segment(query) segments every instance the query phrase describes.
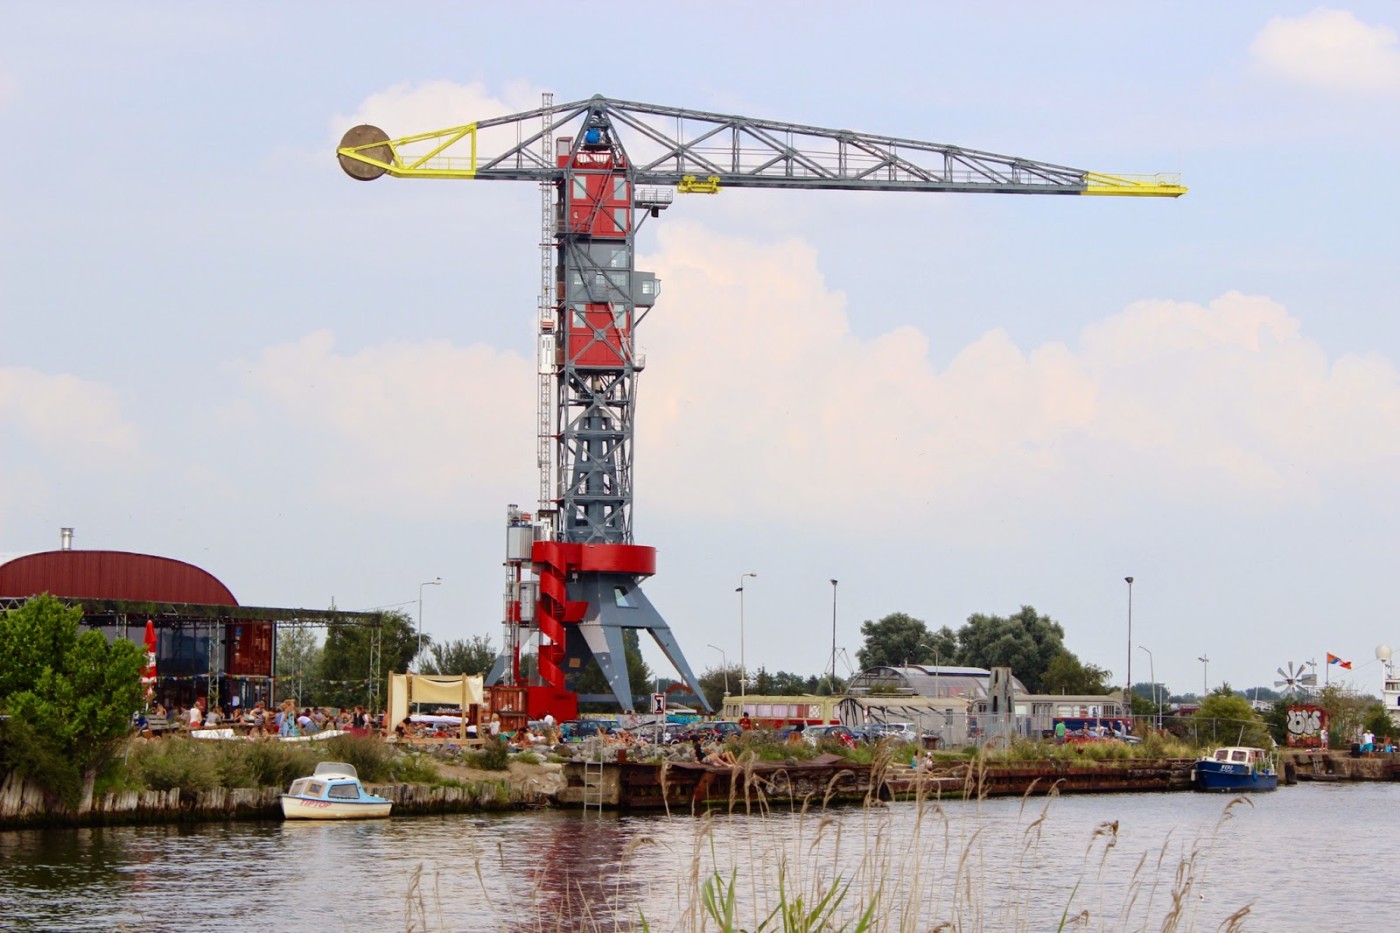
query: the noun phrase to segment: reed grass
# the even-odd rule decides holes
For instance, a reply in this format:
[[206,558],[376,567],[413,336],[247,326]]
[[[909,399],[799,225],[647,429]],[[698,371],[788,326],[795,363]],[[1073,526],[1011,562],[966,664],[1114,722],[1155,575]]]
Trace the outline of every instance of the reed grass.
[[[796,798],[775,794],[771,772],[756,772],[757,755],[749,753],[732,773],[728,809],[657,817],[688,825],[680,844],[671,835],[665,848],[644,833],[631,839],[618,860],[612,885],[576,883],[561,905],[558,891],[543,892],[549,866],[535,874],[535,888],[491,919],[473,917],[481,927],[607,933],[665,930],[680,933],[894,933],[1071,930],[1159,930],[1170,933],[1199,929],[1241,930],[1252,906],[1246,903],[1224,916],[1209,916],[1200,894],[1223,828],[1249,800],[1229,800],[1212,830],[1188,839],[1166,838],[1142,851],[1125,851],[1123,827],[1112,819],[1085,828],[1080,856],[1065,855],[1063,828],[1054,824],[1059,795],[991,800],[978,797],[979,771],[998,763],[983,755],[965,769],[964,800],[943,800],[930,779],[912,802],[888,805],[874,791],[864,807],[828,809],[829,793]],[[461,929],[465,919],[424,893],[429,886],[415,875],[414,931]],[[902,748],[878,751],[872,769],[893,776]],[[473,868],[484,904],[493,900],[484,876],[496,868],[479,859]],[[644,895],[633,887],[641,864],[649,883]],[[1058,836],[1054,848],[1046,841],[1052,828]]]

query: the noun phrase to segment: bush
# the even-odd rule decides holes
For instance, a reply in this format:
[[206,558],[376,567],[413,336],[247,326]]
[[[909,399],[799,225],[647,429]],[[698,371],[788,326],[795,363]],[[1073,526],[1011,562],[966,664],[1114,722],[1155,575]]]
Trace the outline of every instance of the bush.
[[441,780],[437,765],[430,759],[420,755],[411,754],[400,756],[394,759],[387,779],[392,782],[433,784]]
[[393,770],[394,753],[383,741],[374,737],[348,735],[335,738],[325,743],[328,759],[352,764],[361,780],[376,783],[388,780]]
[[171,789],[204,790],[220,786],[222,780],[215,757],[191,739],[174,738],[142,744],[134,749],[128,759],[130,776],[149,789],[162,791]]
[[502,739],[487,739],[481,750],[467,753],[466,759],[469,766],[483,770],[490,770],[494,771],[507,770],[510,758],[508,744]]
[[135,643],[120,638],[109,644],[100,631],[80,631],[82,609],[67,607],[50,595],[32,598],[19,608],[0,612],[0,710],[10,715],[9,725],[0,732],[0,757],[5,769],[31,779],[72,806],[80,797],[84,781],[95,777],[130,732],[131,713],[140,707],[144,653]]
[[295,779],[311,774],[314,770],[316,759],[311,750],[301,743],[285,743],[274,740],[257,740],[250,742],[216,743],[223,758],[221,770],[227,787],[275,787],[286,789]]

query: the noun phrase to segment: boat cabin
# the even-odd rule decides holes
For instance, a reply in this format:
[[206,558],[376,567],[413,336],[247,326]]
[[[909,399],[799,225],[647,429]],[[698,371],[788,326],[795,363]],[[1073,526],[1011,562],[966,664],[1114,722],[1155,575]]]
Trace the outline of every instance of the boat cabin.
[[1270,756],[1264,749],[1253,747],[1222,747],[1215,750],[1208,758],[1216,762],[1260,766],[1264,766],[1270,763]]
[[312,776],[298,779],[294,781],[288,793],[292,796],[329,800],[357,801],[364,797],[369,798],[375,796],[363,791],[355,767],[351,764],[339,762],[319,762]]

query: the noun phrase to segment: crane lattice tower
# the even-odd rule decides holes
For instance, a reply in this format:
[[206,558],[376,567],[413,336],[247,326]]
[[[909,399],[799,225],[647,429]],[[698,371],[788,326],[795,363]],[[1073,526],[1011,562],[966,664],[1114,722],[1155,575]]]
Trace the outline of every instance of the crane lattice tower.
[[520,631],[538,630],[537,664],[547,705],[568,706],[565,673],[596,661],[622,710],[634,707],[625,659],[623,630],[648,630],[684,681],[709,706],[670,628],[642,591],[641,580],[655,573],[655,550],[633,541],[633,456],[638,377],[645,361],[636,351],[636,331],[660,294],[657,277],[634,267],[637,226],[670,205],[673,193],[709,193],[745,187],[886,191],[1177,197],[1185,192],[1176,175],[1113,175],[941,144],[595,97],[583,101],[554,105],[412,136],[393,139],[377,127],[362,125],[347,131],[336,154],[352,178],[402,177],[534,181],[543,187],[547,259],[538,318],[540,502],[529,558],[539,583],[532,611],[517,578],[504,620],[512,634],[488,680],[518,682]]

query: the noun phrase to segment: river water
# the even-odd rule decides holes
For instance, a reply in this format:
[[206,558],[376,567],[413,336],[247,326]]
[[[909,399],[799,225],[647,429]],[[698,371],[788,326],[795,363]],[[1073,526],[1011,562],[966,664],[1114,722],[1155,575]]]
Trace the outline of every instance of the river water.
[[735,892],[733,928],[755,929],[780,900],[812,906],[834,885],[845,890],[834,916],[849,919],[873,905],[873,930],[928,930],[947,920],[958,930],[1047,930],[1069,917],[1066,929],[1159,930],[1173,916],[1180,930],[1216,930],[1237,914],[1239,929],[1264,931],[1381,929],[1395,921],[1387,897],[1400,784],[1305,784],[1233,803],[1225,796],[1184,793],[964,801],[744,815],[623,817],[562,811],[332,823],[234,823],[0,832],[0,927],[5,930],[348,931],[642,930],[641,917],[652,931],[721,929],[702,908],[706,883],[715,874]]

